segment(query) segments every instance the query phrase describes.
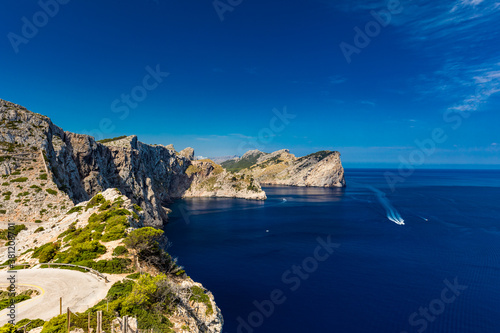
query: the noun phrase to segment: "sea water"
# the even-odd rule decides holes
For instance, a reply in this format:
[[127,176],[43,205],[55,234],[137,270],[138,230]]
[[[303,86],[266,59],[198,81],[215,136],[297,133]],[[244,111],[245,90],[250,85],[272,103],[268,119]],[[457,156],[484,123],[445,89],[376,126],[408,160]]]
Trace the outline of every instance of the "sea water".
[[500,171],[470,170],[421,170],[399,180],[394,187],[388,183],[385,170],[346,170],[347,188],[263,187],[269,199],[264,202],[223,198],[178,200],[172,205],[173,213],[165,229],[171,245],[168,250],[185,268],[188,274],[212,292],[225,320],[224,332],[381,332],[500,332],[499,312],[500,304]]

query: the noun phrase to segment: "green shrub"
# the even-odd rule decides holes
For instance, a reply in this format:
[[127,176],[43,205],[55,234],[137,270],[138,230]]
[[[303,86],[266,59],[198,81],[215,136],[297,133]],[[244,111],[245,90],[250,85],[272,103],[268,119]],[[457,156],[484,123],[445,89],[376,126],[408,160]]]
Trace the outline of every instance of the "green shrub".
[[33,253],[33,257],[38,258],[41,263],[49,262],[56,256],[57,252],[59,249],[61,244],[59,242],[56,242],[52,243],[48,243],[41,246],[35,249]]
[[37,193],[41,191],[42,190],[39,186],[35,185],[33,185],[31,186],[29,187],[36,190],[34,191]]
[[42,223],[42,220],[37,219],[36,218],[35,223]]
[[26,330],[28,333],[28,331],[33,329],[44,325],[45,321],[41,319],[37,319],[31,320],[26,318],[17,322],[15,327],[17,328],[15,329],[19,329],[29,323],[30,324],[26,326]]
[[123,136],[120,136],[112,138],[103,139],[96,142],[103,143],[107,143],[122,139],[128,137],[125,135],[121,135]]
[[137,212],[142,212],[143,210],[141,207],[136,204],[134,204],[133,207]]
[[124,199],[122,197],[118,197],[118,198],[114,200],[112,205],[111,208],[122,208],[124,203]]
[[151,227],[142,227],[144,228],[135,229],[125,238],[124,243],[127,247],[139,251],[149,248],[157,244],[157,242],[163,234],[162,230],[155,229]]
[[129,273],[130,271],[128,268],[132,262],[130,259],[122,258],[114,258],[110,260],[100,260],[96,262],[91,260],[87,260],[80,262],[76,263],[76,264],[94,269],[102,273],[114,274],[118,274]]
[[109,301],[113,301],[125,296],[129,294],[132,290],[134,285],[134,281],[126,281],[122,282],[120,281],[113,284],[113,285],[109,290],[107,294],[107,298]]
[[41,173],[43,174],[40,174],[39,178],[42,180],[47,180],[47,174],[45,173]]
[[125,230],[129,225],[128,220],[126,216],[114,215],[116,216],[112,216],[106,220],[106,225],[105,232],[102,238],[102,241],[106,242],[120,239],[125,237]]
[[44,333],[56,333],[65,332],[67,329],[67,321],[66,314],[63,314],[55,317],[44,323],[42,331]]
[[26,177],[21,177],[17,178],[10,180],[11,184],[13,182],[25,182],[29,179]]
[[117,256],[122,255],[128,253],[128,251],[125,246],[120,246],[122,245],[118,246],[114,249],[113,254],[113,255]]
[[81,212],[83,210],[83,206],[76,206],[72,208],[66,213],[67,215],[77,212]]
[[145,262],[146,264],[154,266],[165,272],[172,272],[176,269],[178,269],[171,257],[164,251],[160,248],[159,241],[163,234],[163,230],[159,230],[149,227],[143,227],[145,228],[136,229],[130,232],[128,236],[122,242],[129,248],[134,249],[137,253],[138,259]]
[[67,235],[74,233],[76,229],[76,222],[72,222],[74,223],[71,223],[67,230],[58,235],[58,238],[62,238],[66,236]]
[[46,189],[47,192],[52,195],[56,195],[57,193],[57,191],[52,189]]
[[172,292],[167,278],[163,273],[153,277],[148,274],[142,274],[139,278],[133,285],[132,291],[127,294],[123,299],[122,307],[123,305],[122,314],[134,315],[138,319],[139,329],[146,329],[155,328],[162,332],[172,332],[171,328],[173,325],[164,314],[172,310],[172,306],[175,301],[175,297]]
[[73,244],[68,250],[62,252],[57,255],[57,261],[63,263],[70,263],[75,264],[82,261],[95,259],[106,252],[106,248],[101,244],[97,241],[88,241],[86,242]]
[[0,209],[0,214],[5,214],[6,212],[6,210],[2,209]]
[[38,227],[34,232],[35,233],[37,233],[45,230],[44,229],[43,227]]
[[138,279],[141,275],[141,273],[139,272],[137,272],[126,276],[126,278],[133,279]]
[[99,193],[91,199],[88,203],[86,207],[86,211],[87,210],[91,208],[95,207],[105,202],[106,201],[104,197]]
[[20,294],[13,297],[8,297],[1,300],[0,301],[0,310],[2,310],[8,307],[12,302],[16,304],[22,302],[22,301],[30,299],[31,297],[25,294]]
[[27,227],[23,224],[17,224],[13,227],[15,228],[7,229],[0,229],[0,239],[7,240],[8,240],[9,232],[11,236],[15,237],[23,230],[27,230]]
[[181,269],[176,272],[175,273],[176,276],[184,276],[186,273],[184,269]]
[[125,209],[121,208],[122,209],[117,209],[105,211],[98,214],[94,213],[89,217],[89,223],[100,222],[98,223],[104,222],[111,218],[115,216],[120,216],[131,215],[131,212]]
[[210,300],[208,296],[207,294],[206,296],[205,290],[197,286],[192,286],[194,287],[191,287],[192,294],[190,298],[191,301],[198,302],[205,304],[207,308],[206,311],[206,315],[210,315],[213,314],[213,308]]
[[98,210],[100,211],[104,211],[110,208],[111,208],[111,202],[107,200],[105,202],[101,204]]

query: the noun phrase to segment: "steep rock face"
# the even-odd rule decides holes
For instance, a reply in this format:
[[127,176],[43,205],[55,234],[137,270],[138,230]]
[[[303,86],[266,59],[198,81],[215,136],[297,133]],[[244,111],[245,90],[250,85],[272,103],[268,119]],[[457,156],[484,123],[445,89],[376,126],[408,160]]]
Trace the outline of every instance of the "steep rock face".
[[[178,153],[170,146],[150,145],[139,142],[136,136],[122,137],[116,140],[107,140],[103,143],[98,142],[92,137],[64,131],[52,123],[49,118],[29,111],[23,107],[0,99],[0,148],[2,152],[0,159],[0,170],[4,178],[13,179],[13,173],[22,171],[27,163],[21,159],[40,160],[37,167],[46,169],[48,186],[57,187],[59,196],[75,203],[87,200],[96,194],[109,188],[118,188],[121,192],[143,208],[145,212],[143,222],[147,225],[161,225],[167,218],[165,205],[174,199],[189,196],[227,196],[254,199],[265,199],[265,194],[257,184],[258,192],[247,190],[248,186],[244,180],[228,183],[215,184],[227,181],[227,177],[216,177],[209,180],[217,187],[225,190],[203,191],[192,185],[193,181],[203,182],[204,177],[211,177],[212,168],[211,164],[197,163],[196,172],[185,173],[193,163],[194,150],[190,147]],[[27,178],[26,185],[36,185],[36,175],[21,175]],[[40,204],[29,203],[32,209],[41,209],[45,203],[42,199]],[[13,209],[5,210],[3,218],[12,218]],[[24,216],[28,221],[33,220],[29,215]],[[5,189],[13,188],[10,183]],[[233,183],[239,186],[229,188]]]
[[190,162],[186,157],[177,155],[172,151],[160,145],[152,146],[144,144],[138,141],[136,136],[131,136],[118,140],[103,144],[96,142],[92,137],[65,132],[63,136],[62,145],[47,145],[47,153],[53,171],[58,182],[69,189],[70,196],[78,201],[85,200],[96,193],[109,188],[117,188],[128,197],[132,198],[148,213],[145,217],[145,224],[156,224],[167,218],[163,206],[175,198],[181,197],[183,192],[189,187],[189,180],[184,173]]
[[266,194],[262,190],[259,183],[249,176],[236,176],[224,170],[221,166],[210,160],[204,160],[194,161],[192,165],[187,169],[186,174],[190,175],[191,180],[191,187],[184,193],[184,197],[229,197],[262,200],[266,200]]
[[284,149],[268,154],[256,150],[248,152],[240,159],[225,162],[221,165],[229,169],[252,177],[262,184],[266,184],[298,186],[339,187],[343,187],[346,185],[344,175],[344,171],[340,159],[340,153],[335,151],[322,151],[298,158],[288,152],[290,150]]

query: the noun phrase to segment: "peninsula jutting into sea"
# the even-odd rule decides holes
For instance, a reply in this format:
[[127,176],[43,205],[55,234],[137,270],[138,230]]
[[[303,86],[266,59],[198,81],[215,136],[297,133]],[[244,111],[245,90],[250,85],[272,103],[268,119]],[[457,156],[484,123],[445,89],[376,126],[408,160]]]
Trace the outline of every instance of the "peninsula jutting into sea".
[[[137,316],[164,328],[179,327],[196,332],[209,330],[216,333],[222,330],[223,317],[211,293],[187,276],[179,263],[159,246],[168,242],[161,228],[167,223],[170,210],[167,205],[180,198],[215,197],[241,198],[251,200],[266,200],[266,195],[260,183],[299,186],[337,187],[346,186],[339,152],[322,151],[298,158],[285,149],[268,154],[258,151],[251,151],[238,158],[225,161],[222,166],[209,159],[195,160],[193,148],[186,148],[178,152],[172,146],[150,145],[139,142],[136,136],[125,136],[97,141],[93,137],[64,131],[45,116],[32,112],[21,106],[0,99],[0,139],[3,200],[0,221],[4,226],[4,238],[15,242],[15,253],[4,247],[0,253],[0,261],[23,270],[18,273],[24,283],[35,282],[39,275],[23,269],[47,267],[42,276],[65,289],[64,282],[68,278],[77,280],[87,287],[69,293],[64,300],[78,316],[102,312],[105,301],[104,328],[118,330],[123,316],[134,316],[129,325],[137,327]],[[61,322],[57,306],[41,308],[42,300],[37,289],[25,288],[21,296],[38,299],[15,315],[21,324],[37,319],[56,326]],[[101,280],[89,285],[83,273],[71,272],[60,273],[56,268],[69,268],[96,273]],[[112,307],[113,311],[109,311],[109,297],[113,298]],[[93,292],[89,297],[87,288],[92,288]],[[147,303],[136,297],[148,298]]]

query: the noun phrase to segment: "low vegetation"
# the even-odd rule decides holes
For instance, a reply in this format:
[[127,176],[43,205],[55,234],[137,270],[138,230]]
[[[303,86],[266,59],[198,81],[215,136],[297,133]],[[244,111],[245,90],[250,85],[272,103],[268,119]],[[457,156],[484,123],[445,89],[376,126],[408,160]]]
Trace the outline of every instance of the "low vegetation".
[[221,163],[221,166],[225,168],[227,170],[233,172],[238,172],[244,169],[248,168],[257,163],[258,158],[266,154],[261,152],[260,153],[253,155],[250,157],[242,158],[238,160],[229,160]]
[[192,286],[191,289],[192,294],[190,298],[191,301],[197,302],[205,304],[206,308],[206,315],[210,315],[213,314],[213,308],[210,299],[207,294],[205,290],[197,286]]
[[58,192],[56,190],[50,189],[46,189],[46,192],[52,195],[57,195]]
[[324,150],[323,151],[319,151],[302,157],[298,159],[300,161],[306,159],[313,158],[317,160],[318,161],[320,161],[332,154],[332,151]]
[[34,290],[29,289],[17,294],[13,297],[9,297],[9,291],[5,290],[1,290],[0,293],[0,310],[2,310],[8,307],[12,302],[16,304],[26,300],[31,299],[33,295],[34,296],[38,295],[38,292]]
[[0,229],[0,239],[4,240],[8,240],[9,233],[14,237],[15,237],[22,231],[27,229],[26,225],[22,224],[16,224],[14,227],[9,230],[10,229]]
[[26,332],[27,332],[35,328],[40,327],[44,325],[45,321],[41,319],[36,319],[32,320],[28,319],[23,319],[19,321],[14,325],[10,324],[6,324],[2,327],[0,327],[0,333],[11,333],[24,332],[24,327],[26,328]]
[[66,213],[67,215],[77,212],[81,212],[83,210],[83,206],[76,206],[72,208]]
[[107,143],[119,140],[128,137],[125,135],[121,135],[123,136],[120,136],[112,138],[104,139],[98,141],[96,142],[103,143]]
[[9,181],[12,183],[13,182],[19,182],[17,183],[24,182],[25,182],[29,179],[26,177],[18,177],[20,178],[16,178]]
[[85,209],[87,210],[91,208],[95,207],[105,202],[106,200],[103,196],[103,195],[99,193],[90,200],[87,204]]

